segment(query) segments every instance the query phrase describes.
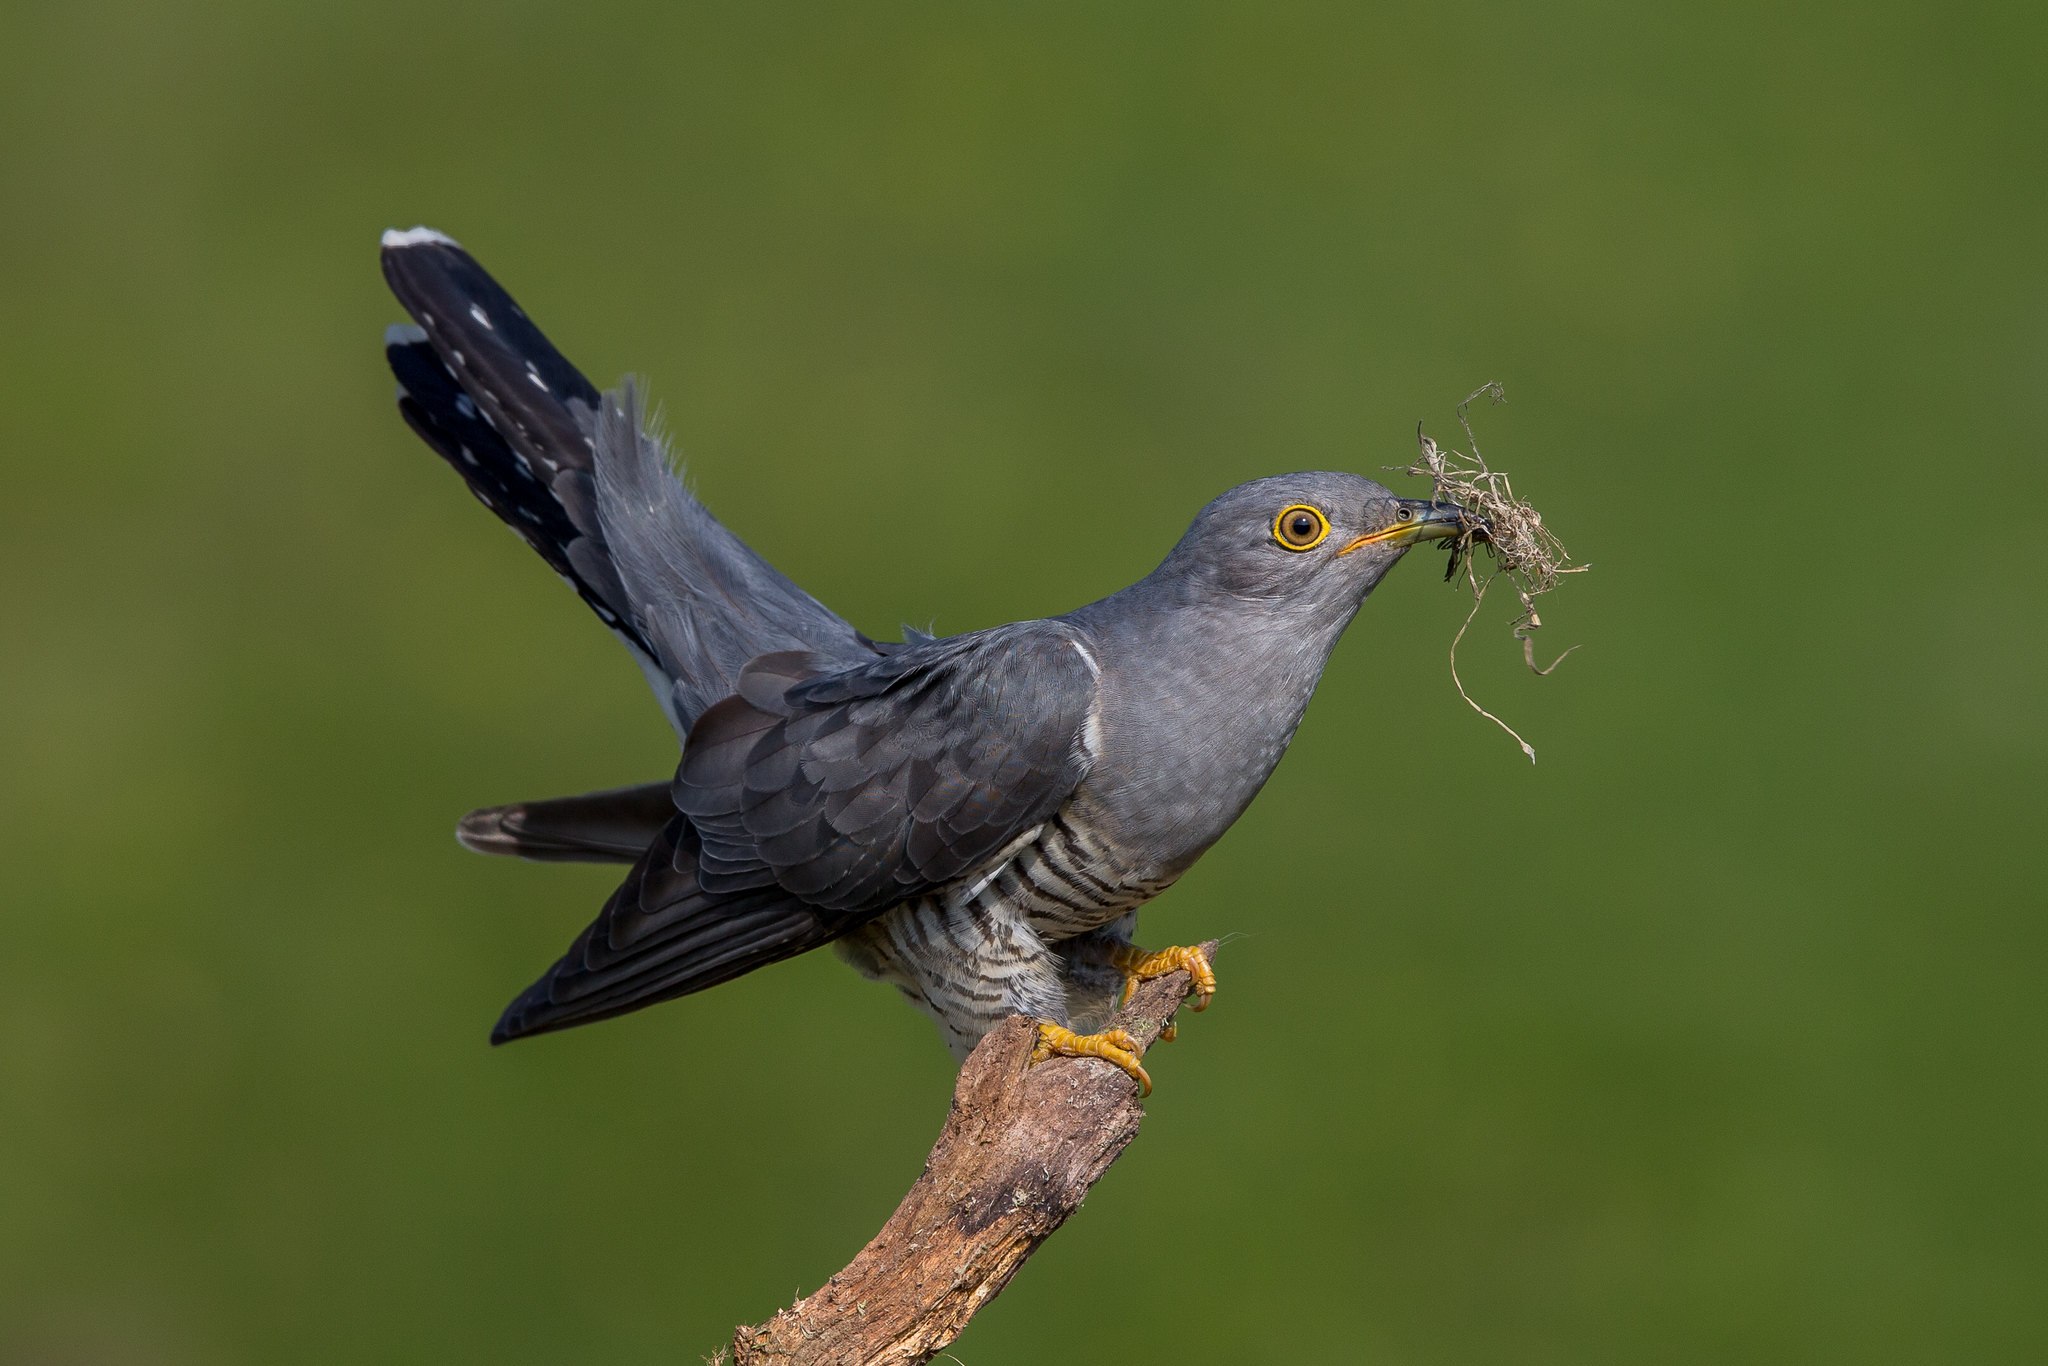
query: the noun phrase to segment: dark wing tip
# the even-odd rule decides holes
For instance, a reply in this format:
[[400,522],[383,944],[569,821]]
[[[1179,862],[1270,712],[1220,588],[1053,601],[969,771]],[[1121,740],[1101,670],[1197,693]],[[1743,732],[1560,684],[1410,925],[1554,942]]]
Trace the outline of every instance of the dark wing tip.
[[549,1009],[549,986],[554,974],[550,971],[509,1003],[492,1029],[489,1042],[494,1047],[522,1038],[563,1028],[576,1022]]

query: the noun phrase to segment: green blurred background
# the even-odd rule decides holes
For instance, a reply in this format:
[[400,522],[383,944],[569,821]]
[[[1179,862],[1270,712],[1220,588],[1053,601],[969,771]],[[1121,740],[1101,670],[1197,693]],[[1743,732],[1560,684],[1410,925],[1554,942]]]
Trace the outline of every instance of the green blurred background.
[[1367,605],[1277,780],[1232,834],[1146,918],[1153,943],[1232,932],[1218,1005],[1158,1058],[1151,1119],[1134,1150],[955,1348],[961,1362],[1891,1362],[2048,1360],[2042,795],[2048,394],[2048,24],[2039,5],[1386,5],[422,5],[9,5],[0,15],[0,459],[0,858],[0,1360],[78,1363],[691,1361],[842,1265],[910,1183],[944,1112],[950,1065],[929,1024],[822,954],[636,1017],[494,1053],[485,1030],[609,891],[612,871],[478,860],[449,837],[468,806],[662,776],[674,751],[636,672],[584,609],[400,424],[382,362],[378,231],[427,221],[468,243],[592,376],[648,375],[705,499],[783,568],[867,630],[968,628],[1067,609],[1142,574],[1214,492],[1267,472],[1401,463],[1480,381],[1505,381],[1511,404],[1479,413],[1481,443],[1594,571],[1550,600],[1546,645],[1585,644],[1555,677],[1530,679],[1492,601],[1464,652],[1468,683],[1538,745],[1535,768],[1452,692],[1444,652],[1464,605],[1421,555]]

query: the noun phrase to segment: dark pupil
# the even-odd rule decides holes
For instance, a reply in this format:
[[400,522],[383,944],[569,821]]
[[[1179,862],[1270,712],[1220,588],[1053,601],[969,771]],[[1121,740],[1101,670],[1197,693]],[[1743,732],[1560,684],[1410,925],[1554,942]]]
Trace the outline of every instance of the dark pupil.
[[1305,514],[1297,514],[1289,521],[1289,531],[1292,538],[1296,540],[1306,540],[1311,538],[1315,529],[1315,524],[1312,518]]

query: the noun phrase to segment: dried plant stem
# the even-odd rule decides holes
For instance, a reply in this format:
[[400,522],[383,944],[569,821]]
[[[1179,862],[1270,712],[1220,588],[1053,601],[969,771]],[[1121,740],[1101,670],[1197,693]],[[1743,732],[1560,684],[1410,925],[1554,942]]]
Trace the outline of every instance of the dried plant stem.
[[[1449,652],[1451,675],[1459,695],[1474,711],[1494,724],[1515,740],[1533,765],[1536,760],[1535,750],[1518,732],[1471,697],[1463,684],[1457,668],[1457,648],[1482,605],[1485,591],[1493,576],[1489,575],[1486,581],[1477,588],[1472,608],[1454,636]],[[1539,670],[1539,675],[1549,671]]]
[[[1470,404],[1483,397],[1496,404],[1506,402],[1502,385],[1489,382],[1466,397],[1456,410],[1470,449],[1469,453],[1440,446],[1417,426],[1420,460],[1408,467],[1389,467],[1432,480],[1432,499],[1466,508],[1484,522],[1452,542],[1451,577],[1462,567],[1475,603],[1450,646],[1450,662],[1454,684],[1467,705],[1511,736],[1533,764],[1536,752],[1521,735],[1471,697],[1457,671],[1456,651],[1494,579],[1504,574],[1515,588],[1522,610],[1512,621],[1511,633],[1522,646],[1526,666],[1539,677],[1549,675],[1577,646],[1565,650],[1546,666],[1536,665],[1532,634],[1543,625],[1533,600],[1555,588],[1562,577],[1591,567],[1572,563],[1562,544],[1531,505],[1517,497],[1507,473],[1491,469],[1481,453],[1469,419]],[[1483,545],[1496,565],[1483,580],[1477,575],[1471,551]]]

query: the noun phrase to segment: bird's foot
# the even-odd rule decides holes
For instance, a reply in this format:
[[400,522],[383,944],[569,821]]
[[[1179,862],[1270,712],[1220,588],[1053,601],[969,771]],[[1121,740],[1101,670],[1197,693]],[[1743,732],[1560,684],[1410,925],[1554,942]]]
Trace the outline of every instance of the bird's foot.
[[1150,953],[1134,945],[1122,945],[1111,955],[1110,964],[1124,973],[1124,982],[1116,1003],[1119,1009],[1133,998],[1141,982],[1182,970],[1188,971],[1191,979],[1191,989],[1196,998],[1193,1009],[1199,1012],[1207,1008],[1216,990],[1216,978],[1208,958],[1200,946],[1173,946]]
[[1142,1096],[1151,1094],[1152,1086],[1149,1076],[1140,1062],[1140,1049],[1136,1039],[1123,1029],[1114,1028],[1095,1034],[1082,1035],[1060,1025],[1042,1021],[1038,1024],[1039,1040],[1031,1056],[1032,1064],[1043,1062],[1054,1056],[1083,1056],[1101,1058],[1121,1068],[1139,1083]]

